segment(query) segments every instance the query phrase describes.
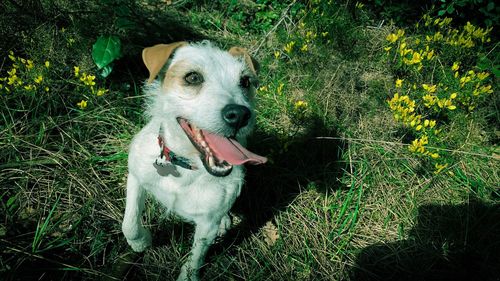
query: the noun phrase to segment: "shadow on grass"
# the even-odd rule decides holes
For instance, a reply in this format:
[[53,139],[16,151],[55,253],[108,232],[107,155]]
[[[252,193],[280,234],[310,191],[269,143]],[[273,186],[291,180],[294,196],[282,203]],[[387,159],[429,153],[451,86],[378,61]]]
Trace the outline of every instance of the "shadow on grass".
[[286,145],[275,135],[270,135],[257,131],[250,140],[250,149],[261,155],[270,156],[270,161],[264,165],[247,167],[246,182],[241,194],[235,203],[231,211],[236,215],[242,217],[243,221],[237,226],[229,231],[222,242],[214,246],[209,256],[217,253],[222,250],[227,251],[229,246],[233,247],[252,235],[259,232],[260,228],[282,211],[291,203],[302,190],[315,189],[322,193],[340,188],[339,179],[345,166],[345,162],[340,161],[343,152],[346,148],[346,143],[336,140],[316,139],[321,136],[337,136],[336,128],[327,128],[317,117],[307,121],[307,132],[303,133],[300,137],[288,139]]
[[500,280],[500,204],[488,205],[477,201],[473,201],[468,204],[458,205],[425,205],[420,207],[416,226],[411,231],[407,240],[390,243],[370,246],[362,250],[357,257],[356,264],[352,274],[352,280],[366,281],[387,280],[451,280],[480,280],[487,281]]

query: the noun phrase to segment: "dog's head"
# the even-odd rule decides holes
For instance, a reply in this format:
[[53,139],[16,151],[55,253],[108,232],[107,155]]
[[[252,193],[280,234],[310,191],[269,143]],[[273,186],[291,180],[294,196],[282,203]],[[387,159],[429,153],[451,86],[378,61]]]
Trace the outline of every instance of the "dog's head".
[[258,82],[257,76],[258,64],[243,48],[233,47],[228,51],[224,51],[214,46],[208,41],[191,44],[184,42],[156,45],[143,50],[143,60],[150,73],[149,83],[153,82],[158,76],[159,90],[154,102],[151,115],[166,118],[175,118],[184,132],[199,152],[207,171],[216,176],[224,176],[230,173],[233,165],[240,165],[244,163],[260,164],[266,162],[265,158],[252,153],[244,148],[236,139],[243,140],[252,130],[255,123],[255,113],[253,109],[253,101]]

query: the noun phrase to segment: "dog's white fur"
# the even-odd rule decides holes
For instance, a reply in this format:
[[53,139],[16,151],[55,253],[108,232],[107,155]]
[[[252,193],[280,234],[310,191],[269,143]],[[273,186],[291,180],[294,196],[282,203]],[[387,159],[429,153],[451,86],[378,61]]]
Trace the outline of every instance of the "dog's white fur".
[[[218,134],[227,134],[226,125],[221,117],[221,110],[228,104],[236,104],[248,107],[252,113],[249,124],[237,133],[236,137],[243,145],[247,136],[251,131],[255,121],[252,98],[255,84],[249,89],[242,89],[240,82],[242,74],[249,75],[256,80],[254,68],[243,55],[239,56],[217,48],[212,43],[205,41],[200,43],[181,44],[167,63],[166,74],[160,74],[159,79],[145,86],[145,91],[149,96],[149,103],[146,112],[150,119],[146,126],[134,137],[129,152],[126,206],[122,229],[127,241],[134,251],[141,252],[151,245],[151,233],[141,225],[141,215],[144,207],[145,191],[149,192],[171,212],[196,225],[192,249],[189,257],[182,267],[178,280],[199,280],[199,268],[203,265],[205,254],[217,235],[224,234],[232,222],[227,213],[240,193],[243,182],[244,170],[243,166],[234,166],[231,173],[224,177],[216,177],[208,173],[203,166],[198,153],[175,119],[180,116],[189,120],[198,127]],[[157,138],[160,126],[163,128],[165,140],[169,148],[177,154],[187,158],[199,168],[192,170],[177,167],[161,172],[153,165],[160,152]],[[204,81],[201,87],[187,87],[181,80],[188,71],[197,71],[203,75]]]

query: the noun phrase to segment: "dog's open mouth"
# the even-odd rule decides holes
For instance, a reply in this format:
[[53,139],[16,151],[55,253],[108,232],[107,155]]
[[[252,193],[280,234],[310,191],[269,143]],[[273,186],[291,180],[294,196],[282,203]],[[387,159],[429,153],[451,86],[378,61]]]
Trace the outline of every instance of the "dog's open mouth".
[[256,165],[265,163],[267,158],[260,156],[249,151],[245,148],[233,138],[224,137],[198,128],[194,125],[189,123],[186,119],[178,117],[177,120],[184,131],[192,143],[200,153],[200,157],[207,171],[212,175],[221,177],[229,175],[232,169],[233,165],[241,165],[247,163]]

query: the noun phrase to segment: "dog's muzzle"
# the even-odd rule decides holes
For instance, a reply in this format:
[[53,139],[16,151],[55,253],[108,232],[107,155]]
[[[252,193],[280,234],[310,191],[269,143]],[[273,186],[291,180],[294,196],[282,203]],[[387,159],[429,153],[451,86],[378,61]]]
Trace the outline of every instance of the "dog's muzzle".
[[247,125],[249,120],[251,116],[251,111],[246,107],[241,105],[235,104],[229,104],[224,107],[221,112],[222,113],[222,117],[225,123],[236,131],[236,132]]
[[256,154],[246,149],[234,138],[216,134],[199,128],[184,118],[179,117],[177,119],[181,128],[182,128],[193,145],[200,153],[200,158],[203,164],[209,173],[215,176],[227,176],[231,172],[233,165],[241,165],[246,163],[256,165],[265,163],[268,159]]

